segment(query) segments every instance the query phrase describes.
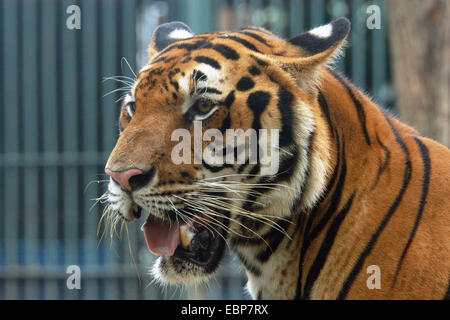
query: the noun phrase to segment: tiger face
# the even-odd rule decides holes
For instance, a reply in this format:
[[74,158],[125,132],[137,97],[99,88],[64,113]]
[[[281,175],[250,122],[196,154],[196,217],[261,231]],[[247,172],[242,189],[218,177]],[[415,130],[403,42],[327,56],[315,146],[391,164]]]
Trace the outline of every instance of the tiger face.
[[[326,29],[309,32],[287,41],[279,38],[264,29],[252,27],[235,32],[222,32],[194,35],[189,27],[179,22],[163,24],[154,32],[149,49],[149,63],[140,72],[131,91],[126,98],[120,112],[120,133],[117,143],[108,160],[105,171],[110,177],[107,194],[110,209],[128,222],[139,218],[143,209],[149,213],[142,228],[149,250],[160,257],[152,271],[160,281],[190,283],[201,281],[211,276],[217,268],[227,245],[238,253],[264,234],[275,229],[287,233],[292,209],[301,194],[301,207],[310,208],[320,196],[329,170],[327,146],[329,137],[321,128],[323,119],[317,116],[317,84],[321,71],[345,39],[349,29],[348,20],[342,19],[330,24]],[[320,140],[316,147],[311,147],[313,139]]]

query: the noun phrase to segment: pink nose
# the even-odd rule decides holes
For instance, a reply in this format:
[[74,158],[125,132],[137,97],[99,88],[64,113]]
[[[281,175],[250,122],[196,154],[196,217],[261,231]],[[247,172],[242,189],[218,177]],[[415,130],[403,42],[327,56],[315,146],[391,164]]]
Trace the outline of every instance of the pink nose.
[[111,177],[118,183],[119,183],[122,188],[129,191],[132,191],[132,188],[130,184],[130,178],[134,176],[140,175],[144,173],[143,171],[139,169],[133,168],[134,169],[130,169],[123,171],[113,171],[109,169],[105,169],[106,174],[107,174]]

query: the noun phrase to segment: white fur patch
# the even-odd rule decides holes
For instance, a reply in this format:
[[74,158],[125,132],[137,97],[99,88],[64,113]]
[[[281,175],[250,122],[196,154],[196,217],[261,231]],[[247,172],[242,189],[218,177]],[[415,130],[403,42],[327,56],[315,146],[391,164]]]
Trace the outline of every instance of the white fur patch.
[[172,39],[184,39],[189,38],[193,36],[193,34],[192,34],[186,30],[182,29],[175,29],[169,33],[168,37]]
[[124,106],[125,105],[129,103],[134,101],[134,98],[129,94],[128,94],[124,97],[123,102]]
[[308,32],[309,33],[316,37],[321,38],[327,38],[331,36],[332,34],[333,28],[331,24],[327,24],[313,29]]

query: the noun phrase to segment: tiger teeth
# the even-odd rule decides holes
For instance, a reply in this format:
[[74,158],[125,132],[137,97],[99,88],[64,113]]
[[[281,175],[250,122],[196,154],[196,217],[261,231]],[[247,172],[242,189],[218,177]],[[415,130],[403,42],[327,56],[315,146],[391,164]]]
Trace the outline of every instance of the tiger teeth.
[[189,246],[193,237],[196,234],[189,230],[188,224],[187,226],[185,223],[185,225],[180,226],[180,238],[183,248],[187,249]]

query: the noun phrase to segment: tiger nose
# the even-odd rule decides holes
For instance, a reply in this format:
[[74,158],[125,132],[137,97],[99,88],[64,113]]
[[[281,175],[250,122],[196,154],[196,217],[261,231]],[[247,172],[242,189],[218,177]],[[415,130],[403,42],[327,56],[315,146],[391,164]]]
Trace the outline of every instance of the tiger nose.
[[132,183],[130,184],[131,179],[134,177],[144,176],[144,171],[140,169],[135,168],[126,170],[124,171],[113,171],[107,168],[106,167],[105,172],[107,174],[115,181],[124,189],[128,191],[135,191],[132,189],[136,189],[137,186]]

